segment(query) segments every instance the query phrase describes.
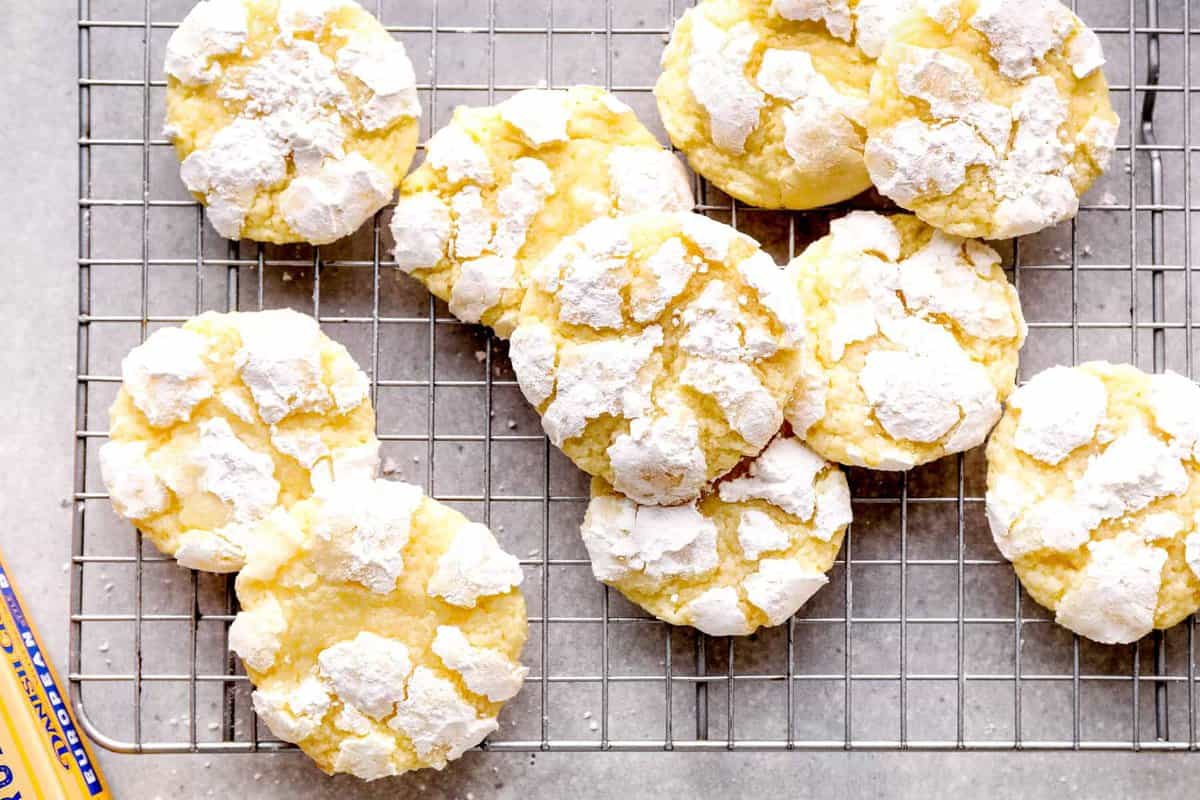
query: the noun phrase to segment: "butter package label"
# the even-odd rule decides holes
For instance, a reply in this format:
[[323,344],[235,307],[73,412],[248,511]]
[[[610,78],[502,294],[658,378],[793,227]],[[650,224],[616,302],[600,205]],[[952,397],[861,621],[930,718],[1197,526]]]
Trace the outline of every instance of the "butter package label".
[[7,568],[0,556],[0,763],[0,800],[79,800],[112,797],[71,712],[68,696],[49,662],[30,620],[25,614]]

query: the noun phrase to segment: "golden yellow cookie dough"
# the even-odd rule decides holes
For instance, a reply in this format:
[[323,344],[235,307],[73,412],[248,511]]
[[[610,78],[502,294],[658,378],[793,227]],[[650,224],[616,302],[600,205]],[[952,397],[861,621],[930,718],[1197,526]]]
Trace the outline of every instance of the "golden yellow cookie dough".
[[509,354],[523,393],[542,415],[543,427],[551,441],[587,473],[600,477],[637,502],[666,506],[697,499],[706,484],[734,467],[743,456],[758,454],[782,427],[784,407],[800,375],[800,340],[804,328],[794,282],[750,238],[721,223],[696,214],[645,214],[591,222],[548,254],[531,278]]
[[794,430],[820,455],[838,463],[884,470],[902,470],[981,445],[1001,414],[1001,403],[1014,390],[1019,351],[1027,333],[1016,290],[1008,282],[996,252],[982,243],[942,234],[909,215],[885,216],[871,212],[854,212],[832,223],[830,234],[812,245],[787,268],[799,288],[808,334],[804,341],[804,375],[786,414]]
[[420,113],[414,73],[403,46],[354,0],[201,0],[169,39],[166,51],[167,94],[166,133],[181,160],[181,178],[193,195],[207,206],[209,220],[222,236],[276,243],[308,242],[321,245],[349,235],[391,200],[415,153]]
[[1151,632],[1175,625],[1200,607],[1200,386],[1177,374],[1148,375],[1131,366],[1094,362],[1074,368],[1056,367],[1039,374],[1015,392],[988,445],[987,513],[997,547],[1013,564],[1024,587],[1036,601],[1056,613],[1056,620],[1076,633],[1102,643],[1129,643]]
[[871,85],[866,160],[873,181],[880,191],[933,226],[959,236],[1001,239],[1033,233],[1075,217],[1080,197],[1109,166],[1120,121],[1111,106],[1099,38],[1057,0],[923,0],[894,27]]
[[258,523],[277,507],[290,507],[337,477],[374,476],[379,460],[368,380],[344,347],[323,335],[314,319],[289,310],[226,314],[206,313],[182,326],[160,329],[122,361],[122,386],[110,411],[110,439],[98,451],[102,476],[116,512],[133,523],[163,552],[189,568],[232,573],[240,568]]
[[591,501],[581,530],[595,576],[658,618],[676,625],[691,625],[705,633],[718,636],[751,634],[760,627],[782,624],[825,584],[852,516],[850,495],[845,475],[787,432],[777,437],[757,459],[745,459],[737,468],[707,488],[698,502],[672,507],[639,506],[598,479],[593,481]]
[[864,161],[867,98],[876,58],[893,20],[911,0],[705,0],[679,19],[662,59],[662,71],[655,88],[659,110],[672,142],[687,155],[691,167],[729,195],[756,207],[807,209],[839,202],[865,191],[871,185]]
[[235,586],[242,609],[229,630],[230,647],[242,658],[255,689],[252,698],[257,714],[278,738],[295,743],[327,773],[347,773],[371,781],[425,767],[442,768],[497,729],[499,708],[519,691],[528,671],[518,660],[527,635],[525,601],[517,588],[523,575],[517,559],[502,550],[488,529],[424,495],[418,487],[398,482],[341,479],[323,493],[267,518]]
[[424,164],[404,181],[391,224],[397,266],[416,277],[462,321],[490,325],[501,337],[508,337],[516,325],[528,270],[563,238],[596,218],[648,211],[690,211],[694,204],[690,179],[679,160],[659,144],[626,104],[598,87],[574,87],[567,90],[525,90],[493,107],[458,107],[449,124],[430,139]]

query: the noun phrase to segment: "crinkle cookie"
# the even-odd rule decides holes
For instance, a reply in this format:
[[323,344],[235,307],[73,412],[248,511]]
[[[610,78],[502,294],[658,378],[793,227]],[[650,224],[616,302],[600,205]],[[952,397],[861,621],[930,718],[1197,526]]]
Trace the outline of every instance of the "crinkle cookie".
[[798,285],[808,327],[803,379],[786,413],[793,428],[817,453],[835,462],[884,470],[902,470],[981,445],[1000,417],[1002,401],[1013,391],[1019,352],[1027,332],[1016,291],[1008,282],[995,251],[980,242],[948,236],[907,215],[888,217],[870,212],[854,212],[832,223],[831,233],[811,246],[787,268]]
[[661,146],[625,103],[599,88],[577,87],[567,90],[526,90],[493,107],[457,108],[450,123],[428,141],[426,162],[404,181],[391,224],[397,266],[418,278],[464,322],[489,324],[501,337],[508,337],[516,325],[528,269],[565,237],[595,218],[647,211],[691,211],[694,201],[688,174],[677,158]]
[[1056,0],[938,0],[923,3],[897,24],[880,60],[871,89],[866,160],[873,181],[880,191],[933,226],[959,236],[1001,239],[1033,233],[1075,217],[1081,196],[1109,165],[1120,123],[1112,108],[1102,68],[1104,60],[1098,36]]
[[110,411],[110,439],[98,452],[103,480],[117,513],[134,523],[160,550],[186,567],[215,572],[238,571],[258,523],[277,507],[286,508],[328,485],[334,478],[373,477],[379,462],[368,380],[344,347],[326,338],[313,319],[288,309],[249,313],[207,313],[181,326],[157,330],[122,360],[122,386]]
[[864,161],[867,99],[875,62],[892,23],[915,0],[707,0],[679,19],[662,59],[662,72],[655,88],[661,117],[674,144],[686,153],[692,167],[725,192],[749,204],[765,208],[807,209],[845,200],[869,188],[870,181]]
[[846,476],[789,434],[780,434],[757,459],[748,459],[706,491],[699,501],[672,507],[640,506],[595,479],[582,533],[596,578],[608,584],[658,618],[676,625],[689,625],[714,636],[750,634],[760,627],[782,624],[828,581],[826,574],[834,562],[853,512]]
[[390,200],[414,156],[420,115],[414,72],[403,46],[353,0],[203,0],[193,8],[166,44],[167,132],[181,160],[181,178],[193,195],[207,206],[208,218],[222,237],[278,243],[307,242],[323,245],[351,234]]
[[509,351],[524,396],[540,411],[545,432],[584,472],[600,477],[639,503],[674,506],[697,498],[706,484],[734,467],[744,455],[757,455],[781,428],[784,407],[799,377],[803,326],[794,282],[749,237],[704,216],[688,214],[647,214],[592,222],[553,250],[533,273]]
[[1039,603],[1055,612],[1058,624],[1100,643],[1130,643],[1157,629],[1170,628],[1200,607],[1200,386],[1175,373],[1148,375],[1131,366],[1093,362],[1075,368],[1055,367],[1037,375],[1012,395],[1006,412],[988,444],[987,514],[997,548],[1012,562],[1026,591]]
[[426,767],[442,768],[498,728],[497,716],[503,703],[518,693],[528,670],[517,662],[528,633],[524,600],[518,588],[523,576],[517,559],[503,551],[489,530],[424,495],[417,486],[382,480],[338,480],[330,490],[267,518],[235,585],[242,609],[229,630],[229,645],[242,659],[255,689],[252,698],[255,710],[277,738],[296,744],[327,773],[349,773],[368,781]]

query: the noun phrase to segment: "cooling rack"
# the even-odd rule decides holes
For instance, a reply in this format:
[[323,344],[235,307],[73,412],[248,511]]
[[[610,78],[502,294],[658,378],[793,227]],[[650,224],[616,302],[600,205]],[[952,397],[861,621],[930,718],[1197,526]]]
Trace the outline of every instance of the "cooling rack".
[[[112,515],[99,479],[96,452],[103,442],[122,355],[154,329],[202,311],[290,306],[312,313],[370,372],[387,477],[415,482],[493,529],[507,549],[521,556],[530,616],[527,684],[484,747],[496,750],[933,749],[1197,749],[1195,621],[1128,647],[1101,647],[1071,636],[1025,595],[990,540],[983,511],[985,464],[978,450],[897,476],[851,471],[856,519],[828,586],[790,623],[745,639],[713,639],[657,622],[593,580],[577,532],[588,484],[547,442],[519,394],[502,342],[457,321],[388,261],[387,209],[353,238],[322,249],[234,244],[218,238],[178,181],[175,155],[163,137],[162,47],[191,0],[79,0],[79,299],[70,680],[81,722],[100,746],[131,752],[241,752],[287,748],[254,720],[246,678],[225,648],[235,606],[231,580],[181,570]],[[1103,358],[1193,374],[1191,143],[1192,105],[1191,6],[1184,0],[1077,0],[1076,11],[1101,34],[1123,141],[1110,174],[1086,197],[1078,221],[1003,248],[1031,324],[1021,375],[1056,364]],[[606,85],[662,135],[650,92],[671,23],[690,3],[679,0],[364,0],[410,52],[421,82],[425,137],[459,104],[489,104],[527,86]],[[700,210],[753,235],[781,262],[824,233],[835,211],[792,215],[743,207],[698,181]],[[885,207],[868,195],[856,207]]]

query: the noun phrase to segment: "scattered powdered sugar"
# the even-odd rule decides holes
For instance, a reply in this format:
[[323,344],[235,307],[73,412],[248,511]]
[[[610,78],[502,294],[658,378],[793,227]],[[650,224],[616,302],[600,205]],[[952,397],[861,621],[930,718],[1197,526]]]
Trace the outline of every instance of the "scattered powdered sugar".
[[1151,376],[1149,399],[1156,426],[1170,436],[1172,452],[1179,457],[1200,462],[1200,385],[1173,371]]
[[311,470],[320,459],[328,455],[328,449],[325,445],[320,432],[316,430],[296,429],[282,429],[276,426],[272,426],[271,435],[271,443],[278,451],[294,459],[307,469]]
[[284,37],[290,39],[297,32],[318,33],[324,29],[330,14],[351,4],[351,0],[281,0],[276,15],[276,21]]
[[421,490],[409,484],[382,480],[339,480],[320,496],[320,503],[312,521],[314,562],[318,572],[327,579],[358,582],[376,594],[386,594],[394,590],[404,567],[403,551],[409,540],[413,515],[424,499]]
[[687,359],[679,379],[682,384],[712,398],[719,406],[733,430],[752,447],[763,447],[779,429],[783,421],[782,411],[774,398],[746,363],[692,357]]
[[314,676],[308,676],[290,690],[286,687],[262,688],[255,690],[252,695],[252,701],[255,712],[261,718],[276,737],[289,743],[299,743],[313,734],[320,725],[331,704],[331,698],[322,681]]
[[826,415],[829,390],[829,383],[823,371],[812,367],[810,363],[812,359],[805,359],[800,380],[784,410],[785,417],[796,435],[803,438]]
[[447,760],[460,757],[465,750],[476,745],[499,727],[495,717],[479,718],[474,707],[461,696],[453,682],[440,677],[427,667],[418,666],[408,681],[407,697],[397,704],[395,716],[388,722],[389,727],[407,736],[420,757],[439,767],[445,764]]
[[831,35],[848,42],[852,41],[853,22],[849,0],[772,0],[771,5],[772,11],[787,20],[823,22]]
[[871,350],[859,375],[859,382],[880,425],[894,438],[932,444],[952,433],[944,444],[948,452],[960,452],[980,444],[1002,414],[999,399],[986,370],[967,355],[948,331],[924,320],[909,317],[887,322],[882,326],[885,336],[902,350]]
[[247,546],[254,531],[253,524],[241,523],[231,523],[214,530],[193,529],[184,532],[177,540],[174,556],[180,566],[190,569],[216,573],[231,573],[240,571],[245,564]]
[[530,322],[519,326],[510,338],[509,357],[523,394],[532,405],[539,408],[553,393],[557,382],[556,373],[557,347],[553,332],[544,323]]
[[505,291],[518,288],[517,265],[513,257],[492,255],[487,255],[463,262],[460,267],[459,275],[453,284],[448,305],[450,311],[461,320],[471,323],[479,323],[487,312],[499,304]]
[[413,668],[408,649],[401,641],[361,630],[354,638],[339,642],[321,651],[317,659],[321,675],[340,699],[373,719],[381,720],[392,713],[394,705],[403,698],[405,682]]
[[646,212],[689,212],[696,205],[688,173],[678,158],[668,150],[655,146],[620,146],[612,149],[607,158],[610,189],[617,211],[625,215]]
[[[556,447],[583,433],[588,421],[606,415],[633,419],[644,415],[649,411],[651,403],[649,377],[641,375],[665,340],[660,326],[651,326],[637,335],[581,344],[566,344],[558,352],[557,393],[543,414],[543,427]],[[523,385],[527,382],[522,378],[518,359],[514,366]]]
[[538,149],[550,143],[567,142],[570,116],[567,92],[560,90],[529,89],[519,92],[498,106],[503,120],[518,129],[531,146]]
[[432,647],[434,652],[448,668],[459,673],[468,689],[473,693],[482,695],[494,702],[506,701],[519,693],[529,669],[513,662],[502,654],[494,650],[472,646],[459,627],[442,625],[437,628]]
[[[1186,536],[1185,545],[1185,559],[1189,568],[1196,577],[1200,579],[1200,531],[1193,531]],[[1200,515],[1197,516],[1196,524],[1200,526]]]
[[926,316],[939,315],[951,319],[968,335],[983,340],[1001,340],[1017,338],[1023,331],[1010,304],[1012,291],[1006,280],[997,279],[1000,255],[986,245],[970,243],[935,230],[929,242],[901,263],[899,272],[901,292],[909,312]]
[[228,634],[229,649],[237,654],[249,668],[262,673],[273,666],[281,645],[280,636],[288,628],[281,606],[273,596],[268,595],[251,609],[244,609],[239,612],[230,626]]
[[372,732],[364,736],[346,738],[339,745],[333,760],[334,771],[347,773],[366,781],[371,781],[398,774],[398,769],[391,760],[398,748],[393,737],[379,732]]
[[[1087,151],[1098,168],[1103,171],[1109,169],[1116,147],[1116,143],[1119,130],[1118,121],[1111,116],[1103,114],[1094,114],[1088,120],[1076,138],[1076,144]],[[1114,205],[1116,200],[1112,202],[1105,202],[1104,205]]]
[[1159,590],[1162,583],[1162,571],[1168,557],[1166,550],[1149,545],[1134,533],[1123,532],[1110,539],[1092,542],[1088,546],[1091,557],[1078,582],[1065,592],[1058,604],[1056,622],[1090,639],[1105,644],[1132,643],[1153,630]]
[[707,462],[699,441],[700,429],[694,414],[680,398],[673,398],[673,402],[665,403],[666,414],[652,418],[639,417],[631,421],[629,431],[618,436],[607,451],[613,473],[613,484],[617,490],[639,503],[666,505],[688,501],[698,496],[707,481]]
[[765,103],[764,95],[745,75],[746,67],[759,38],[750,24],[743,21],[726,32],[711,22],[702,8],[692,15],[692,37],[688,73],[688,88],[709,116],[711,135],[717,148],[737,154],[744,153],[746,140],[759,123],[760,112]]
[[[948,33],[953,33],[961,23],[960,0],[915,0],[917,4],[927,17],[938,23]],[[860,0],[860,5],[864,1]]]
[[1067,47],[1067,60],[1071,65],[1076,78],[1082,80],[1103,66],[1106,62],[1100,40],[1097,34],[1089,28],[1081,27],[1069,41]]
[[1012,126],[1012,113],[1003,106],[987,101],[984,88],[971,65],[964,61],[941,51],[908,46],[904,50],[905,57],[898,70],[897,79],[900,90],[907,96],[922,100],[929,104],[930,112],[938,120],[960,120],[974,127],[978,133],[993,149],[1000,150],[1007,146]]
[[416,194],[401,195],[394,210],[390,226],[395,243],[393,255],[398,267],[406,272],[436,267],[445,257],[451,234],[450,207],[434,192],[421,192]]
[[853,9],[855,20],[855,42],[859,49],[870,58],[877,59],[881,53],[895,24],[907,14],[917,4],[917,0],[859,0]]
[[759,301],[776,319],[783,328],[791,345],[798,345],[804,339],[804,320],[801,310],[802,305],[796,284],[790,275],[778,267],[770,256],[760,250],[738,263],[738,273],[757,292]]
[[485,526],[475,523],[467,523],[459,529],[449,547],[438,560],[437,567],[428,582],[427,591],[430,596],[440,597],[450,604],[466,608],[474,608],[479,597],[506,593],[522,583],[523,575],[518,560],[501,549],[493,535]]
[[1137,524],[1138,532],[1146,542],[1151,543],[1158,541],[1174,539],[1178,534],[1184,532],[1186,524],[1181,516],[1172,512],[1157,512],[1145,516]]
[[722,502],[736,503],[754,499],[762,500],[805,522],[813,518],[816,506],[815,481],[818,475],[831,466],[797,439],[783,436],[777,438],[750,464],[748,474],[744,477],[721,483],[718,490]]
[[364,129],[370,131],[385,129],[402,118],[419,119],[421,112],[416,90],[416,80],[414,70],[403,45],[381,30],[373,34],[353,38],[336,52],[336,63],[339,73],[352,76],[363,84],[370,92],[370,98],[358,109],[358,117]]
[[747,509],[742,512],[739,520],[737,532],[739,544],[746,559],[757,560],[764,552],[787,550],[791,544],[791,537],[767,514],[756,509]]
[[470,135],[457,125],[451,123],[434,134],[426,144],[427,160],[433,167],[444,172],[448,181],[455,184],[466,181],[486,187],[494,184],[495,178],[487,153]]
[[747,357],[742,342],[742,311],[722,280],[712,280],[706,284],[698,297],[683,308],[679,318],[684,333],[679,342],[679,349],[691,355],[729,361],[737,361]]
[[481,190],[478,186],[467,185],[455,193],[451,199],[451,208],[455,226],[454,249],[455,257],[461,260],[475,258],[483,254],[490,244],[493,234],[494,220],[492,214],[485,206]]
[[991,54],[1003,76],[1016,80],[1028,78],[1036,73],[1036,66],[1049,51],[1059,49],[1075,26],[1074,16],[1057,0],[981,0],[974,16],[968,20],[968,24],[983,34],[989,41]]
[[296,177],[278,197],[279,210],[290,227],[312,244],[326,244],[350,235],[367,219],[385,206],[394,193],[391,179],[380,169],[359,153],[351,153],[340,159],[326,159],[316,171]]
[[1013,441],[1016,448],[1047,464],[1057,465],[1078,448],[1092,441],[1106,414],[1108,398],[1104,383],[1097,377],[1083,370],[1055,366],[1041,373],[1017,390],[1009,400],[1009,406],[1021,412]]
[[758,570],[744,579],[743,584],[748,602],[764,612],[770,625],[779,625],[787,620],[823,586],[829,581],[824,573],[807,567],[793,559],[771,558],[760,561]]
[[621,327],[623,320],[623,291],[628,284],[629,276],[626,261],[632,250],[629,227],[625,220],[601,218],[590,223],[558,244],[539,266],[535,278],[543,290],[557,294],[559,320],[570,324],[585,325],[598,330]]
[[731,586],[726,586],[708,590],[692,600],[681,611],[694,627],[711,636],[725,636],[744,635],[751,632],[750,624],[741,608],[737,589]]
[[192,86],[208,84],[220,77],[223,68],[214,58],[240,51],[248,38],[247,8],[242,0],[202,0],[191,10],[168,40],[165,59],[165,72],[185,85]]
[[868,138],[865,154],[866,161],[872,180],[881,192],[901,204],[909,204],[925,195],[949,195],[964,184],[968,167],[978,164],[990,165],[996,161],[995,153],[969,124],[959,121],[932,126],[918,119],[906,119]]
[[831,541],[835,534],[849,526],[853,520],[852,500],[847,478],[841,470],[833,469],[817,480],[816,487],[817,492],[816,511],[813,523],[812,535],[825,542]]
[[700,513],[695,504],[666,507],[639,505],[623,497],[600,496],[591,500],[581,531],[595,577],[601,581],[618,580],[636,571],[656,579],[695,578],[709,573],[719,567],[716,524]]
[[491,249],[500,256],[515,257],[524,244],[529,226],[540,211],[546,198],[555,193],[555,188],[550,171],[542,161],[534,158],[520,158],[513,162],[510,182],[498,193],[497,206],[499,217]]
[[147,444],[142,441],[108,441],[100,448],[99,455],[102,479],[114,508],[122,517],[136,522],[166,510],[170,501],[170,494],[166,486],[155,472],[147,456]]
[[637,277],[630,289],[631,315],[636,322],[646,323],[656,319],[677,296],[683,292],[696,270],[698,260],[689,255],[681,239],[674,236],[665,242],[644,261],[644,274]]
[[211,375],[205,359],[209,345],[203,336],[182,328],[164,328],[153,333],[140,345],[129,352],[121,362],[122,386],[153,427],[166,427],[189,419],[195,406],[212,396],[214,389]]
[[232,522],[245,523],[261,519],[276,505],[280,487],[274,476],[274,463],[270,455],[254,451],[236,436],[224,418],[215,418],[201,423],[199,427],[199,441],[193,452],[192,459],[198,470],[198,488],[219,498],[230,509]]
[[316,321],[309,317],[287,309],[236,315],[235,321],[241,340],[241,346],[233,358],[242,380],[252,394],[264,422],[274,424],[294,413],[327,411],[331,403],[330,394],[324,383],[321,357],[322,335]]

